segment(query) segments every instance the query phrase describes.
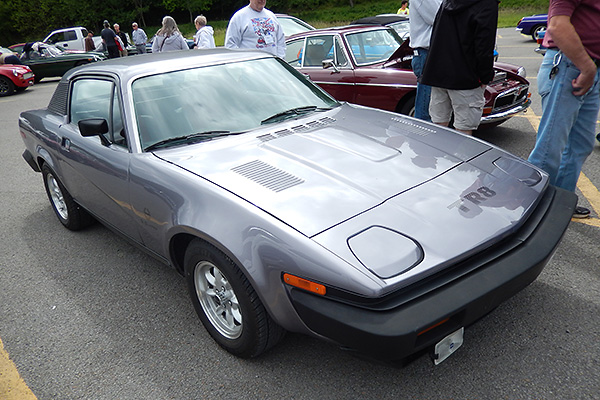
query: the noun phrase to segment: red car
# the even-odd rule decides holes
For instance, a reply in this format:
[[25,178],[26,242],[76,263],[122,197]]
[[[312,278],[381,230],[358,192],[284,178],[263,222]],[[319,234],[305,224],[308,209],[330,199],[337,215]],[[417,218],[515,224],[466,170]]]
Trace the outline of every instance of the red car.
[[[21,91],[34,84],[34,75],[32,71],[29,67],[24,65],[4,64],[0,64],[0,97],[11,95],[16,91]],[[0,52],[8,52],[8,50],[0,47]]]
[[[404,42],[393,28],[377,25],[355,25],[349,26],[314,30],[292,35],[287,40],[286,61],[305,75],[338,100],[409,115],[413,115],[416,90],[416,79],[411,67],[413,51],[410,47],[408,40]],[[486,102],[481,122],[482,126],[495,126],[505,121],[514,115],[527,109],[530,103],[529,83],[524,77],[524,69],[514,65],[495,63],[496,74],[494,80],[488,84],[485,94]]]

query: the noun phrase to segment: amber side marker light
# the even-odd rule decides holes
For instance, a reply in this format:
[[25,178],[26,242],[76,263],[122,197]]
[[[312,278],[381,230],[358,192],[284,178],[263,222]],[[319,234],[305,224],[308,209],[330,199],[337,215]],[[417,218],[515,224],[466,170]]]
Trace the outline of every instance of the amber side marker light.
[[283,279],[285,283],[295,287],[315,293],[321,295],[325,295],[326,291],[326,286],[301,278],[295,276],[290,274],[285,273],[283,276]]
[[417,336],[419,336],[441,325],[449,321],[449,318],[447,318],[425,329],[417,334]]

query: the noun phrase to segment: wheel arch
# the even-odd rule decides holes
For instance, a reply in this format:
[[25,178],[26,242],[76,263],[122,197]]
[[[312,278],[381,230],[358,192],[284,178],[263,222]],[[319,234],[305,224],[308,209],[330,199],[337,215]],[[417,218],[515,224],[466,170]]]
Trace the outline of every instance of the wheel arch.
[[[254,290],[269,315],[277,324],[290,331],[307,333],[311,332],[299,319],[287,298],[282,280],[282,275],[262,268],[258,265],[244,263],[220,241],[205,233],[188,228],[184,228],[172,236],[169,242],[169,255],[170,261],[176,270],[185,278],[185,257],[186,251],[192,241],[198,239],[214,247],[221,252],[234,263],[244,275]],[[254,260],[260,264],[265,257],[261,250],[254,254],[259,260]],[[272,289],[277,285],[281,285],[280,290],[269,290],[267,294],[264,291],[266,286]],[[253,268],[256,273],[250,273]],[[276,250],[277,254],[282,254]]]
[[41,172],[41,170],[44,165],[48,165],[51,169],[57,173],[55,166],[56,168],[56,166],[53,160],[53,159],[48,151],[42,147],[37,148],[37,153],[34,159],[38,166],[40,170]]
[[231,251],[225,246],[217,240],[206,234],[199,232],[179,232],[172,236],[170,240],[169,250],[171,261],[176,270],[182,275],[185,275],[184,260],[186,251],[192,241],[198,239],[213,246],[223,253],[235,263],[244,273],[249,280],[252,281],[249,277],[247,272],[243,265]]
[[402,97],[399,101],[395,108],[395,112],[406,115],[410,116],[414,116],[414,111],[416,95],[416,88]]

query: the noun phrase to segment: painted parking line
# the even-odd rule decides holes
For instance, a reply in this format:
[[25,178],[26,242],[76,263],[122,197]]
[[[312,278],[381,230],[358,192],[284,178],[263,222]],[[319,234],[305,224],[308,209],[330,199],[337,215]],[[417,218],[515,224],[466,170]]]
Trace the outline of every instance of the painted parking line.
[[[595,214],[600,216],[600,192],[598,189],[582,171],[577,184],[577,187],[585,198],[590,204]],[[530,109],[520,116],[526,118],[531,124],[536,132],[538,130],[541,117],[537,115]],[[573,218],[572,221],[596,227],[600,227],[600,218],[596,217],[591,217],[589,218]]]
[[15,365],[9,357],[3,346],[2,340],[0,338],[0,399],[5,400],[37,400],[37,398],[29,388],[19,374]]

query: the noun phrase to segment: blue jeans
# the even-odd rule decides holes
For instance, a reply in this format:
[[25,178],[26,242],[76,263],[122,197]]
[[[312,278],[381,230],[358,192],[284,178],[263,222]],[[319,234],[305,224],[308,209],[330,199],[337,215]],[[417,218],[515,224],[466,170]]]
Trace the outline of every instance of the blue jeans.
[[431,122],[431,118],[429,112],[429,107],[431,92],[431,86],[422,84],[420,82],[427,56],[429,50],[421,48],[418,48],[412,60],[412,65],[413,71],[417,78],[417,88],[415,102],[415,113],[414,117],[420,119]]
[[596,121],[600,107],[600,70],[597,70],[595,81],[591,89],[583,96],[573,96],[572,80],[576,78],[580,72],[570,60],[563,54],[558,66],[558,70],[551,80],[549,75],[553,65],[553,61],[558,52],[554,49],[548,49],[538,72],[538,91],[542,99],[542,115],[539,127],[535,146],[529,157],[530,162],[547,172],[550,177],[550,183],[567,190],[574,191],[584,162],[589,155],[593,151]]

